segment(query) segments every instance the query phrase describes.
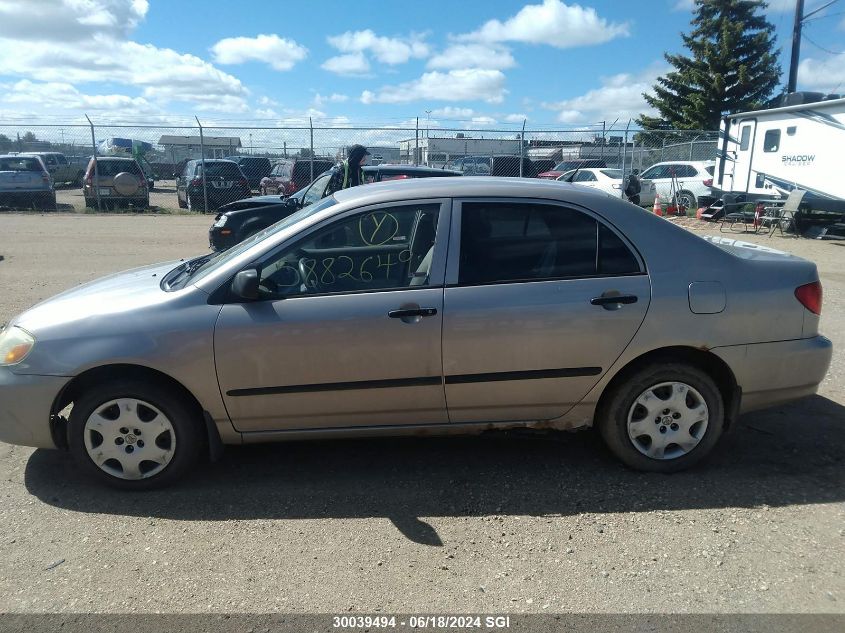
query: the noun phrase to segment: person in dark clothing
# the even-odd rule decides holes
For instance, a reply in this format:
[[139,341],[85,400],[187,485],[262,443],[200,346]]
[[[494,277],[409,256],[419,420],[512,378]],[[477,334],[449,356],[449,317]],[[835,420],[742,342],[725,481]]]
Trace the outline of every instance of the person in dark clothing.
[[366,161],[366,157],[370,155],[366,147],[356,144],[349,148],[348,157],[337,166],[329,182],[325,195],[328,196],[339,190],[359,185],[364,183],[364,179],[362,166]]
[[624,192],[629,202],[639,206],[640,202],[641,183],[639,177],[638,178],[639,170],[634,168],[631,173],[626,178],[625,183]]

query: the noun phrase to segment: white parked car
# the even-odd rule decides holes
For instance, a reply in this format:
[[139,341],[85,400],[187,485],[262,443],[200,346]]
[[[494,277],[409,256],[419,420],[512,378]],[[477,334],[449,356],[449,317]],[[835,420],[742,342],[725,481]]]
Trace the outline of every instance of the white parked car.
[[699,198],[714,196],[711,189],[715,167],[715,161],[669,161],[654,164],[642,173],[642,178],[651,180],[655,185],[657,193],[664,202],[671,196],[671,184],[673,172],[677,179],[679,188],[678,197],[681,204],[689,209],[697,209],[699,205]]
[[[595,188],[617,197],[622,197],[623,179],[623,170],[606,168],[583,168],[566,172],[557,178],[557,180]],[[652,181],[641,178],[640,206],[647,207],[653,206],[656,192],[655,186]]]

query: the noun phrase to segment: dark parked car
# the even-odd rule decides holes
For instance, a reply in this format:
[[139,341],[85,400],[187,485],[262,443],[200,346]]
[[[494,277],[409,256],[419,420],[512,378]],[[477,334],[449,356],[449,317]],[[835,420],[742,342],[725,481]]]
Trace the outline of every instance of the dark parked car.
[[565,172],[577,169],[592,168],[607,168],[606,160],[598,159],[572,159],[559,162],[552,170],[542,172],[537,174],[537,178],[557,180]]
[[313,159],[313,169],[309,159],[291,159],[276,163],[269,175],[261,180],[259,188],[262,195],[275,194],[288,196],[293,194],[312,182],[312,173],[316,176],[331,168],[335,165],[335,161],[328,159]]
[[[284,218],[301,208],[321,199],[326,195],[326,188],[336,166],[321,174],[308,186],[300,189],[293,195],[288,197],[273,195],[253,197],[228,204],[221,207],[209,232],[209,239],[212,249],[219,251],[227,249]],[[460,172],[421,166],[384,164],[376,166],[365,166],[363,170],[366,183],[401,179],[462,176]]]
[[37,156],[13,155],[0,155],[0,206],[8,206],[20,208],[55,209],[56,198],[52,180],[42,159]]
[[130,206],[144,208],[149,207],[149,191],[147,178],[137,161],[132,158],[105,156],[91,157],[86,170],[83,183],[83,193],[87,208],[97,208],[99,199],[100,209],[108,209]]
[[187,163],[182,173],[176,180],[176,189],[179,207],[194,210],[205,210],[206,198],[209,210],[215,210],[225,203],[250,197],[251,192],[247,179],[237,164],[230,160],[212,159],[204,160],[206,172],[206,193],[203,192],[203,160],[192,160]]
[[272,165],[269,159],[265,157],[255,156],[230,156],[223,159],[235,162],[241,169],[244,174],[247,178],[250,188],[254,190],[258,190],[262,179],[266,177],[271,173]]

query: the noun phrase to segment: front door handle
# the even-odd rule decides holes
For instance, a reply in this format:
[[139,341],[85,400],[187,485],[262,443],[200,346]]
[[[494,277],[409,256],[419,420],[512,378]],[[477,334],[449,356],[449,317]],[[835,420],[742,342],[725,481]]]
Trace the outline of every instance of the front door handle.
[[412,309],[402,309],[389,311],[387,315],[391,318],[397,318],[401,319],[411,317],[423,317],[434,316],[438,313],[436,308],[416,308]]
[[593,305],[600,306],[608,310],[615,310],[621,308],[621,306],[635,303],[638,301],[638,297],[634,295],[604,295],[590,299],[590,303]]

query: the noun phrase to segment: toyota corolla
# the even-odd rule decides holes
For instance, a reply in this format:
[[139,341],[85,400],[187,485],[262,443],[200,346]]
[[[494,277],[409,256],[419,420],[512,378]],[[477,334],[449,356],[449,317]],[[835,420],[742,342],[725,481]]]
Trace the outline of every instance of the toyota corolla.
[[630,468],[666,472],[687,468],[707,456],[740,413],[813,395],[828,369],[832,344],[818,332],[822,293],[815,264],[778,251],[724,239],[704,239],[614,197],[558,182],[486,178],[440,178],[383,183],[341,191],[297,212],[225,252],[128,271],[71,289],[34,307],[12,320],[0,335],[0,441],[70,451],[80,469],[121,488],[146,488],[171,483],[223,445],[326,437],[479,432],[508,428],[575,429],[596,426],[610,450]]

